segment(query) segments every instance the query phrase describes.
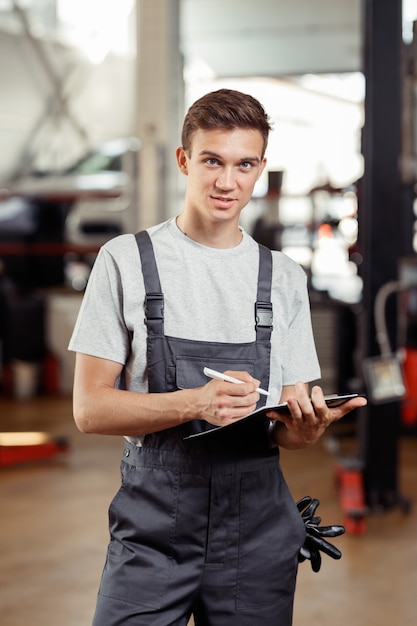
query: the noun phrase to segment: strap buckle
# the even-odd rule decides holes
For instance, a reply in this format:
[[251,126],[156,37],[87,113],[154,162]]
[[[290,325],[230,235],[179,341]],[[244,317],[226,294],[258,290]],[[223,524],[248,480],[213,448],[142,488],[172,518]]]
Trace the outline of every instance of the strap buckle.
[[146,294],[145,301],[145,311],[146,319],[149,320],[163,319],[164,315],[164,298],[163,294],[159,293],[150,293]]
[[273,319],[272,302],[265,302],[259,301],[255,303],[255,328],[257,331],[258,327],[273,329]]

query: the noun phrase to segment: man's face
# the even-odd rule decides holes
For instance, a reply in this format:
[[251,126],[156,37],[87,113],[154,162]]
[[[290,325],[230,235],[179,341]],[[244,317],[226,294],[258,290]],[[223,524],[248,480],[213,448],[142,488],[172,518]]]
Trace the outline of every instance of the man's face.
[[177,159],[180,170],[188,177],[186,199],[186,209],[200,215],[200,219],[207,219],[212,222],[238,221],[241,211],[251,199],[255,183],[259,178],[266,164],[266,159],[262,158],[263,142],[262,135],[258,130],[248,129],[218,130],[205,130],[199,129],[193,135],[190,149],[187,154],[182,147],[177,149]]

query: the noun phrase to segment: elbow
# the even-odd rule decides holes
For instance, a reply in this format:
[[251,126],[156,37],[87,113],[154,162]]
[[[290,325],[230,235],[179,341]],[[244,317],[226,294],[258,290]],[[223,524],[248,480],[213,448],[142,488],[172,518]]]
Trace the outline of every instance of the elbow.
[[95,426],[95,422],[91,413],[86,406],[81,403],[74,403],[73,410],[73,415],[75,423],[79,431],[85,434],[91,434],[97,432]]

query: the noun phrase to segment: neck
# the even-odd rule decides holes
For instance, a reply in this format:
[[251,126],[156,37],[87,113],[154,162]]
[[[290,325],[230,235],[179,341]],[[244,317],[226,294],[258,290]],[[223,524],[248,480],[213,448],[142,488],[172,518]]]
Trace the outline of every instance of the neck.
[[176,222],[178,227],[182,233],[194,241],[202,245],[209,247],[223,249],[235,247],[242,241],[243,235],[238,225],[221,223],[217,224],[211,224],[208,228],[206,224],[201,224],[188,219],[183,213],[177,215]]

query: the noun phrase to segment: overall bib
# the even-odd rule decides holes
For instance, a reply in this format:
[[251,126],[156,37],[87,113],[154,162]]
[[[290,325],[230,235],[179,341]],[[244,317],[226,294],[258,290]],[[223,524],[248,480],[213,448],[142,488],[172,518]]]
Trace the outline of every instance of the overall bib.
[[[298,552],[305,539],[305,528],[281,472],[278,448],[271,447],[268,435],[268,420],[261,418],[218,429],[203,421],[197,420],[145,436],[142,447],[126,442],[121,466],[122,484],[109,509],[110,542],[100,587],[93,626],[186,626],[191,613],[197,626],[291,626]],[[269,378],[272,320],[271,288],[272,258],[269,250],[259,245],[260,255],[257,301],[254,305],[255,342],[239,344],[197,341],[165,336],[163,296],[151,241],[144,230],[137,237],[146,292],[145,313],[148,333],[147,356],[149,392],[155,393],[202,386],[208,381],[202,370],[204,366],[219,370],[246,370],[268,387]],[[211,431],[190,439],[186,437],[204,431]],[[265,398],[261,396],[258,406],[264,404]]]

